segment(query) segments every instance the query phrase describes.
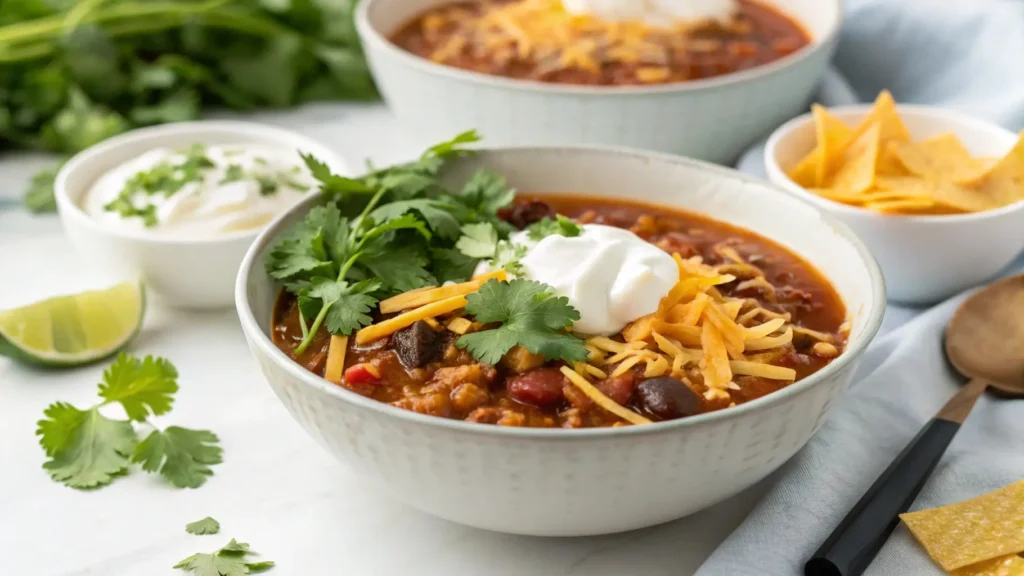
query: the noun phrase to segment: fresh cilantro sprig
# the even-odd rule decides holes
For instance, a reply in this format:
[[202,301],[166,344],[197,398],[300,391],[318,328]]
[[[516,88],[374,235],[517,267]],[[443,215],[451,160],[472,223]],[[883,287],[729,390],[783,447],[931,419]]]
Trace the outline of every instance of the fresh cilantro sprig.
[[[221,449],[213,432],[171,426],[161,431],[149,422],[148,417],[164,415],[171,410],[175,394],[178,390],[178,372],[168,360],[148,356],[141,360],[122,352],[104,373],[97,393],[103,400],[85,411],[63,402],[52,403],[44,412],[45,419],[39,421],[36,434],[40,437],[40,444],[49,459],[43,466],[53,479],[73,488],[94,488],[108,484],[116,477],[127,473],[131,463],[141,463],[144,471],[161,473],[172,485],[180,488],[201,486],[212,472],[208,466],[221,462]],[[111,419],[100,411],[102,407],[118,403],[124,410],[129,420]],[[144,441],[139,443],[134,422],[155,428]]]
[[559,214],[554,219],[546,217],[529,225],[526,229],[528,237],[536,242],[546,237],[553,235],[559,235],[567,237],[574,237],[579,236],[582,232],[582,227],[574,221],[566,217]]
[[500,323],[500,327],[464,335],[456,341],[456,346],[467,350],[477,359],[490,364],[497,364],[506,353],[517,345],[521,345],[531,352],[542,356],[547,360],[584,361],[588,355],[582,340],[566,332],[581,315],[568,302],[568,298],[555,296],[550,286],[538,282],[522,279],[501,282],[491,279],[476,292],[467,296],[466,312],[483,324]]
[[488,225],[501,239],[512,229],[496,213],[513,201],[514,193],[500,176],[484,171],[477,172],[458,190],[448,190],[440,176],[447,160],[473,152],[463,147],[480,139],[475,132],[470,131],[428,149],[415,162],[374,170],[359,179],[335,175],[327,165],[310,156],[303,156],[307,166],[318,182],[326,203],[310,211],[267,255],[266,270],[298,298],[303,338],[294,353],[303,353],[323,326],[332,334],[349,334],[372,321],[370,314],[380,297],[450,280],[463,281],[471,275],[478,259],[466,256],[455,247],[463,225]]
[[253,561],[249,556],[256,554],[247,543],[239,543],[233,538],[227,545],[211,553],[197,553],[178,562],[173,568],[182,570],[195,576],[241,576],[268,570],[276,564],[272,561]]

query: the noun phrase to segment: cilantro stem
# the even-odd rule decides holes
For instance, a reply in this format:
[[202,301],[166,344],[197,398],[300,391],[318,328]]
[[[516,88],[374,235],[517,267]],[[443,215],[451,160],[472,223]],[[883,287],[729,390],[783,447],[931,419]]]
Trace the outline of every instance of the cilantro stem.
[[298,311],[299,319],[299,323],[302,335],[304,340],[308,335],[308,328],[306,320],[300,308]]
[[[308,348],[319,329],[333,303],[324,303],[308,332],[294,351],[294,354],[301,354]],[[350,257],[342,267],[337,280],[342,281],[350,269],[362,254],[362,252],[358,252]]]

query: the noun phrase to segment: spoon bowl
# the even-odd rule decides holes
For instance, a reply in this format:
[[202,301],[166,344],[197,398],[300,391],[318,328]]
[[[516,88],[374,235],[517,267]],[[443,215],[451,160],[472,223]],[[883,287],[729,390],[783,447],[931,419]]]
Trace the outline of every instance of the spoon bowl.
[[1024,396],[1024,275],[1018,275],[998,281],[974,294],[961,305],[948,325],[945,342],[946,354],[954,368],[967,378],[985,380],[990,388],[1003,394],[1016,397]]

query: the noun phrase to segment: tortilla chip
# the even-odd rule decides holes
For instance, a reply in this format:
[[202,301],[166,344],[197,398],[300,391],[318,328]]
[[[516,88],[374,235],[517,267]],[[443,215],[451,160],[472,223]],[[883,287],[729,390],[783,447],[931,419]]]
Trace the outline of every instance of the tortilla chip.
[[932,210],[936,207],[936,203],[932,200],[928,198],[900,198],[896,199],[891,199],[865,202],[863,207],[876,211],[889,214],[897,214],[911,212],[915,213]]
[[850,194],[858,194],[866,191],[873,187],[880,148],[880,133],[881,129],[878,124],[874,124],[853,142],[842,154],[839,159],[839,166],[829,183],[828,187]]
[[793,168],[787,173],[791,180],[801,186],[807,188],[815,186],[815,182],[817,167],[821,161],[822,155],[822,151],[818,148],[816,148],[808,154]]
[[787,174],[796,183],[805,187],[818,187],[824,184],[830,169],[832,156],[836,156],[845,146],[852,131],[842,121],[828,113],[826,109],[816,103],[812,107],[812,116],[815,123],[816,139],[816,147],[796,164]]
[[1010,555],[958,569],[952,572],[950,576],[1024,576],[1024,559],[1017,555]]
[[907,198],[930,198],[937,204],[949,207],[964,212],[975,212],[993,209],[1002,206],[993,197],[982,191],[969,188],[948,182],[933,180],[928,180],[916,177],[885,177],[881,176],[876,179],[875,185],[880,189]]
[[906,142],[890,142],[888,148],[899,162],[909,173],[922,177],[954,183],[973,179],[986,172],[988,167],[984,161],[972,157],[956,135],[946,134],[920,143]]
[[988,170],[977,175],[972,179],[962,183],[969,185],[981,183],[983,180],[996,178],[1009,180],[1014,182],[1019,187],[1024,187],[1024,130],[1019,135],[1017,142],[1010,152],[995,164]]
[[896,141],[903,142],[912,140],[910,134],[897,111],[896,104],[891,94],[886,90],[880,93],[873,104],[872,109],[868,114],[854,130],[853,138],[856,138],[868,130],[872,124],[878,123],[881,131],[880,138],[883,142]]
[[814,185],[818,187],[823,186],[831,172],[834,162],[833,158],[837,158],[840,152],[845,149],[850,139],[852,132],[842,121],[832,115],[822,106],[815,103],[812,107],[812,113],[816,124],[817,148],[820,152],[817,158],[817,163],[815,172]]
[[955,504],[904,514],[900,516],[911,532],[933,560],[948,572],[971,565],[1024,551],[1024,480],[987,494]]
[[910,174],[896,156],[894,146],[901,142],[893,141],[888,141],[883,147],[878,163],[876,171],[878,176],[908,176]]

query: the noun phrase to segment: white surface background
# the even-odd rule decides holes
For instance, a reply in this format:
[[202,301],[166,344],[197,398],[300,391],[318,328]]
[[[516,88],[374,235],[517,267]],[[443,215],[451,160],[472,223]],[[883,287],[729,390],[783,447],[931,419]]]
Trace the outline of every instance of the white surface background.
[[[192,553],[211,551],[236,537],[279,564],[271,575],[416,576],[530,575],[535,576],[678,576],[692,573],[747,513],[765,488],[763,484],[713,508],[664,526],[608,537],[568,539],[546,539],[509,536],[466,528],[433,518],[388,500],[357,481],[293,422],[261,376],[246,347],[233,310],[210,314],[172,312],[151,308],[144,329],[130,351],[168,357],[179,368],[181,389],[167,423],[210,429],[221,437],[225,460],[205,486],[196,490],[177,490],[138,470],[100,490],[83,493],[52,482],[41,466],[45,458],[33,433],[45,407],[58,399],[83,407],[95,403],[95,390],[106,363],[68,371],[36,371],[0,358],[0,575],[25,576],[154,576],[179,573],[169,567]],[[108,281],[94,276],[72,251],[55,216],[35,217],[2,203],[18,201],[28,178],[47,158],[29,153],[0,156],[0,310],[57,294],[104,286]],[[321,105],[294,112],[262,115],[259,120],[290,127],[335,148],[355,167],[367,156],[378,165],[413,157],[424,144],[404,138],[383,106]],[[221,535],[200,537],[186,534],[183,525],[209,515],[222,522]],[[890,329],[916,314],[911,309],[890,309],[883,331]]]

